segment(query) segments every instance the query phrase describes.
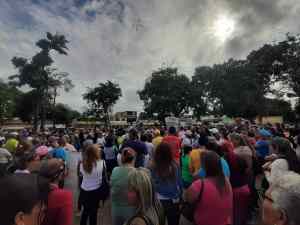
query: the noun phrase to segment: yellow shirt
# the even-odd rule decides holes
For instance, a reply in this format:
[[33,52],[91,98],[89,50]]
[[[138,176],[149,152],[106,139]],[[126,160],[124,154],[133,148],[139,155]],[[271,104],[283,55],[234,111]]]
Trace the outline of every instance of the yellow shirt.
[[189,156],[190,154],[190,166],[189,164],[190,171],[192,174],[196,173],[200,170],[201,166],[201,153],[204,151],[201,149],[194,149],[190,152]]
[[154,149],[156,149],[158,145],[162,142],[163,137],[159,136],[155,137],[152,141],[153,146],[154,144]]

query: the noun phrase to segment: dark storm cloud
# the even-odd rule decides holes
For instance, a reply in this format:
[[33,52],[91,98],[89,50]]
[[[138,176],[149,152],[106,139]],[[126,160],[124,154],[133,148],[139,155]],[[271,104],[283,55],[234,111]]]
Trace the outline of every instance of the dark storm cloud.
[[275,0],[247,0],[242,1],[236,0],[228,0],[226,5],[236,17],[236,21],[238,28],[236,31],[234,38],[229,41],[226,46],[226,55],[237,57],[245,57],[250,48],[257,48],[261,45],[267,42],[278,41],[287,32],[298,32],[293,26],[288,28],[281,25],[286,21],[290,24],[297,23],[290,18],[297,18],[298,14],[293,14],[293,9],[300,7],[295,1]]

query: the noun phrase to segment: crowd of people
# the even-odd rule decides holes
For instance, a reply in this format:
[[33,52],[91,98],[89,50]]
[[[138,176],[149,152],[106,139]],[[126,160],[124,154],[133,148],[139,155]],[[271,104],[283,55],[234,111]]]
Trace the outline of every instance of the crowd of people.
[[[0,209],[0,225],[74,225],[73,215],[76,210],[80,215],[80,225],[98,225],[98,208],[107,201],[111,201],[111,213],[113,225],[174,225],[185,224],[208,225],[245,225],[252,221],[259,223],[259,213],[264,224],[300,225],[300,163],[300,129],[287,129],[282,125],[255,125],[247,121],[228,125],[212,126],[208,124],[177,129],[172,126],[168,128],[157,126],[147,129],[130,128],[126,129],[66,129],[58,131],[34,133],[27,130],[0,134]],[[74,204],[73,200],[74,190],[66,189],[64,183],[70,172],[70,154],[79,154],[77,165],[78,188],[79,195]]]

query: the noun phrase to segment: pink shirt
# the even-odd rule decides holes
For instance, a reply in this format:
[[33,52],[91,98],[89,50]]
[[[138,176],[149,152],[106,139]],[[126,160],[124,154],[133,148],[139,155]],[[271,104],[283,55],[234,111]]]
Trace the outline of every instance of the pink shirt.
[[[196,225],[225,225],[230,224],[232,213],[233,201],[232,190],[230,186],[229,192],[222,195],[220,194],[215,185],[211,180],[205,178],[204,183],[204,188],[201,199],[196,208],[194,218]],[[188,191],[193,194],[193,199],[196,200],[201,188],[201,180],[196,180],[191,186]],[[226,185],[230,185],[228,181]]]

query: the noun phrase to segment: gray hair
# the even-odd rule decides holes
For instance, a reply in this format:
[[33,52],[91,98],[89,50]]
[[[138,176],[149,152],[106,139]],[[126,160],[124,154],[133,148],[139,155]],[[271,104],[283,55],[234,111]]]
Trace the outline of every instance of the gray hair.
[[273,205],[276,209],[283,211],[286,215],[288,219],[288,225],[299,225],[300,223],[300,215],[299,211],[300,207],[300,175],[294,172],[287,172],[286,174],[280,177],[272,184],[271,189],[271,195],[274,202]]

